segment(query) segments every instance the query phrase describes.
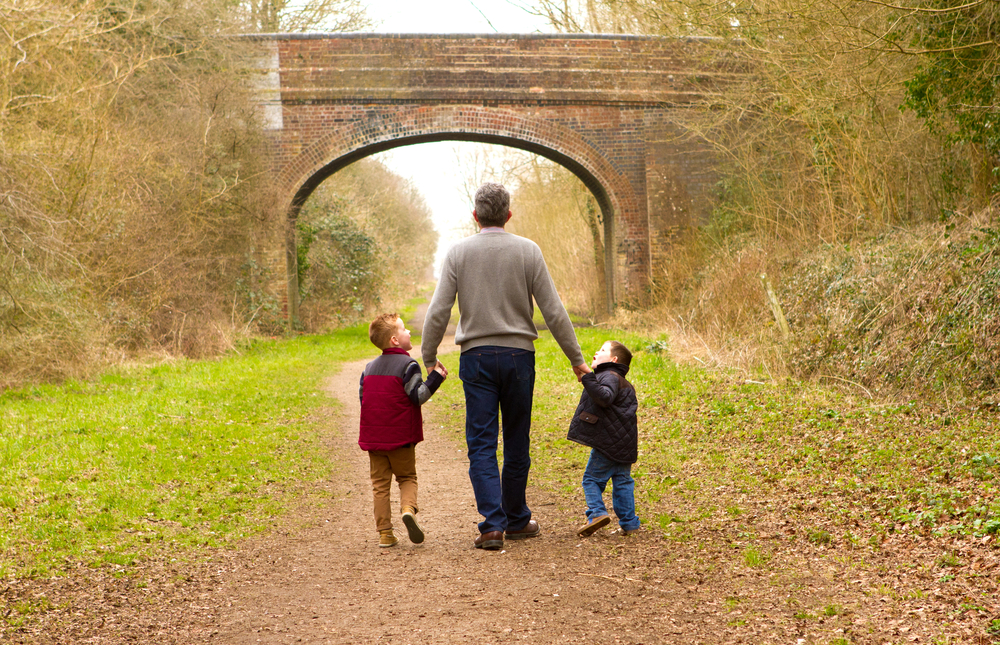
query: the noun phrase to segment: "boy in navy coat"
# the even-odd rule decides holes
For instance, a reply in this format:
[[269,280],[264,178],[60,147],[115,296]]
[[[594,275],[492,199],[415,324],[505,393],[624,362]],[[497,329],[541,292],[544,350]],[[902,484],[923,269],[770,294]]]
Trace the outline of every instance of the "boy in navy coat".
[[634,480],[631,476],[631,465],[637,461],[637,398],[634,388],[626,379],[631,360],[631,352],[619,341],[607,341],[596,353],[592,364],[593,372],[584,374],[581,379],[584,391],[570,425],[568,439],[593,448],[582,480],[587,506],[587,522],[577,531],[580,536],[589,536],[611,522],[603,500],[603,494],[609,480],[613,483],[612,500],[622,533],[628,536],[639,529],[640,521],[635,513],[634,492]]

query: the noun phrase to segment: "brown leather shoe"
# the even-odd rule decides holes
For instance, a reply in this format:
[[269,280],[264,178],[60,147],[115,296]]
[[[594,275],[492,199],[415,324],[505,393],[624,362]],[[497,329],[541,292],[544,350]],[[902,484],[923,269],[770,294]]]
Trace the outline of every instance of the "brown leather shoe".
[[534,537],[537,537],[540,533],[540,528],[537,522],[532,519],[521,529],[513,531],[507,529],[505,536],[507,539],[516,540]]
[[608,525],[610,522],[610,517],[607,515],[603,515],[589,521],[578,530],[578,535],[582,537],[586,537],[591,535],[601,528]]
[[475,548],[491,550],[503,549],[504,535],[502,531],[491,531],[489,532],[483,533],[475,539],[474,544]]

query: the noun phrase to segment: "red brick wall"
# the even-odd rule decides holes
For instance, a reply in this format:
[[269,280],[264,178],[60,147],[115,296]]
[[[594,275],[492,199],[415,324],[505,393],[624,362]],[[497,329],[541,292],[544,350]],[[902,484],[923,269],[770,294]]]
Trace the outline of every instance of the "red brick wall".
[[323,179],[361,157],[397,146],[429,141],[470,140],[503,144],[530,150],[562,163],[581,178],[595,194],[606,220],[606,239],[616,298],[620,301],[637,297],[648,283],[652,258],[661,254],[675,228],[703,219],[710,211],[714,161],[704,144],[683,135],[674,123],[677,111],[687,109],[727,75],[699,63],[700,42],[627,36],[422,36],[305,34],[261,37],[270,54],[260,67],[272,69],[270,100],[274,109],[280,100],[280,118],[273,120],[271,156],[290,215]]

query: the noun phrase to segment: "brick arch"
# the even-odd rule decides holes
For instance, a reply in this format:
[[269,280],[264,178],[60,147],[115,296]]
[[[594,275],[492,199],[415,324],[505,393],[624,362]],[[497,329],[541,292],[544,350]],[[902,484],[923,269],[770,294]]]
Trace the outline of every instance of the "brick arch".
[[[581,134],[559,123],[506,109],[469,106],[442,105],[438,106],[415,106],[409,109],[371,110],[364,119],[356,119],[317,138],[281,169],[278,184],[289,188],[284,199],[290,219],[294,219],[309,196],[325,179],[350,164],[372,154],[401,146],[440,141],[471,141],[504,145],[529,151],[552,160],[567,168],[583,182],[594,195],[601,210],[605,228],[605,274],[609,309],[614,305],[616,284],[617,230],[641,231],[648,239],[643,208],[626,173]],[[290,312],[297,312],[297,256],[293,234],[289,234],[286,252]]]
[[[352,161],[381,150],[424,141],[465,140],[498,143],[525,149],[557,161],[580,177],[597,198],[606,222],[606,267],[609,274],[609,310],[616,301],[638,303],[646,298],[655,263],[666,261],[678,232],[708,220],[714,207],[718,160],[709,143],[682,125],[685,114],[709,108],[718,89],[747,72],[733,64],[740,58],[722,55],[704,39],[587,34],[312,34],[255,34],[246,37],[254,52],[252,68],[257,106],[268,137],[267,154],[287,211],[292,215],[321,180]],[[289,322],[294,322],[297,290],[294,271],[288,274]],[[286,255],[286,271],[294,266],[294,253]],[[285,249],[294,251],[294,241],[286,238]],[[286,236],[294,236],[294,227],[285,227]]]

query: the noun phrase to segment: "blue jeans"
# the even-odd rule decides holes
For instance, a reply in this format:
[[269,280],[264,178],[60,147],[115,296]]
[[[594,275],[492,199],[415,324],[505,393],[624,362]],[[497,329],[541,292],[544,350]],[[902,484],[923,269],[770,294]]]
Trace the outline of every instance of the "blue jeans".
[[[526,503],[526,487],[531,460],[529,455],[531,414],[535,373],[533,351],[497,346],[480,346],[461,353],[459,375],[463,383],[466,403],[466,435],[470,467],[469,472],[479,512],[485,519],[479,523],[480,533],[521,529],[531,520],[531,512]],[[503,473],[499,472],[497,453],[501,414],[503,438]]]
[[595,518],[608,514],[603,499],[603,494],[609,480],[613,482],[612,495],[613,507],[622,530],[631,531],[639,528],[640,522],[635,512],[634,493],[634,480],[631,476],[631,465],[613,461],[609,459],[596,449],[592,449],[589,461],[582,479],[582,485],[588,507],[586,513],[588,522]]

